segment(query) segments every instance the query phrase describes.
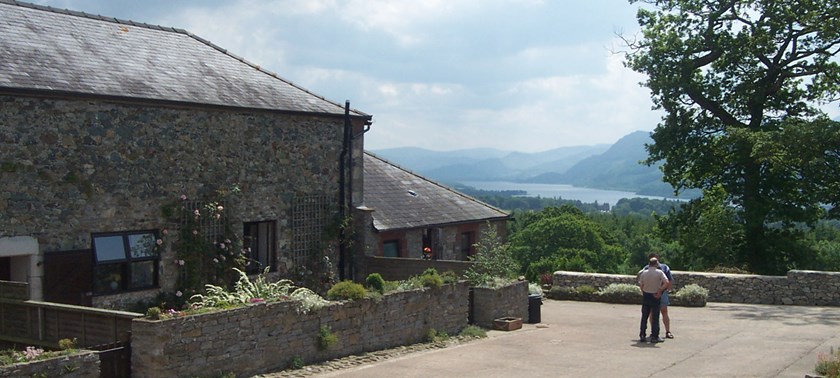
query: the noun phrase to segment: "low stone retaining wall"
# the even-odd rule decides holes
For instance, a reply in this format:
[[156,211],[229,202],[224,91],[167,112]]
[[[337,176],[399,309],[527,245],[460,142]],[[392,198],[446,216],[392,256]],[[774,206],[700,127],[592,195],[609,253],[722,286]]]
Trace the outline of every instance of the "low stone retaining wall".
[[[689,284],[696,284],[709,290],[708,302],[714,302],[822,306],[840,306],[840,272],[830,272],[791,270],[784,276],[770,276],[672,271],[675,281],[675,290]],[[586,284],[600,290],[612,283],[636,284],[636,276],[557,271],[553,276],[553,285],[557,287],[576,287]]]
[[[466,281],[436,289],[425,289],[384,295],[380,300],[366,299],[350,302],[337,302],[306,314],[297,314],[294,302],[259,303],[235,309],[155,321],[135,318],[132,325],[132,377],[189,376],[218,376],[232,372],[239,376],[249,376],[285,368],[295,356],[308,364],[355,354],[425,341],[430,329],[456,335],[468,324],[469,288]],[[327,350],[318,349],[318,333],[322,326],[329,326],[337,338],[336,344]]]
[[479,326],[492,329],[494,320],[499,318],[508,317],[512,317],[521,318],[524,323],[528,320],[528,281],[519,281],[507,286],[500,288],[483,288],[479,287],[471,288],[472,292],[472,323]]
[[0,377],[52,377],[87,378],[96,378],[100,377],[100,362],[98,354],[94,351],[83,351],[76,354],[61,356],[48,359],[11,365],[0,367]]

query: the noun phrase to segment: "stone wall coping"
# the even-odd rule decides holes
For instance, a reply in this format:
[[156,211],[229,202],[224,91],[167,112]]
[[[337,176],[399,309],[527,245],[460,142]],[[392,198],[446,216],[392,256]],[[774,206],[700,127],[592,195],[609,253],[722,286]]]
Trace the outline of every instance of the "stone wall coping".
[[[716,302],[763,304],[774,304],[816,306],[840,306],[840,272],[833,272],[802,270],[790,270],[783,276],[773,276],[750,274],[719,273],[681,271],[672,271],[675,282],[674,290],[690,284],[696,284],[707,289],[709,293],[708,301]],[[612,283],[635,283],[634,275],[627,275],[557,271],[553,275],[554,285],[568,287],[587,285],[600,289]]]

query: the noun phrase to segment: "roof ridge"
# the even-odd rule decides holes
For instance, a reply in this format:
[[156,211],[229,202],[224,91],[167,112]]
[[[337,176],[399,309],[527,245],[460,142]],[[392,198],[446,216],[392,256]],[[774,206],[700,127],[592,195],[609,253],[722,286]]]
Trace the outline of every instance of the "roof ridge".
[[[312,96],[343,109],[344,105],[330,100],[325,97],[312,92],[275,73],[265,69],[260,66],[232,53],[225,49],[215,44],[184,29],[156,25],[93,14],[48,6],[41,5],[14,0],[0,0],[0,4],[5,4],[19,6],[32,9],[85,18],[118,24],[134,26],[154,30],[177,33],[185,35],[253,68],[259,72],[270,76],[287,84]],[[350,109],[351,111],[364,116],[369,116],[369,115],[356,109]]]
[[436,186],[446,190],[471,201],[493,209],[502,213],[509,214],[508,212],[498,208],[476,198],[461,192],[422,175],[411,170],[403,167],[371,152],[364,149],[364,153],[372,157],[407,173],[418,177]]
[[177,28],[145,23],[105,16],[67,9],[59,8],[14,0],[0,0],[1,4],[13,5],[43,11],[86,18],[96,20],[110,22],[122,25],[130,25],[155,30],[187,34],[186,30]]
[[[222,53],[231,57],[253,68],[262,73],[266,74],[286,83],[291,86],[308,94],[335,105],[344,109],[344,105],[332,101],[322,96],[312,92],[279,75],[274,72],[264,69],[261,66],[251,62],[211,42],[188,31],[184,30],[185,34],[200,42],[205,44],[210,47],[215,49]],[[363,115],[368,115],[360,111],[351,108],[350,110]]]

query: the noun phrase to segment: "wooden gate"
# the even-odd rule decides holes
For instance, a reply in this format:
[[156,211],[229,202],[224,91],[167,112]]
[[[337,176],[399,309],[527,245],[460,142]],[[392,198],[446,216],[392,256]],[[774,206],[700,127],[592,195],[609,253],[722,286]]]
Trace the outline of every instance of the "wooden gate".
[[131,376],[131,348],[129,342],[119,342],[117,343],[99,346],[94,349],[99,350],[100,366],[100,378],[125,378]]

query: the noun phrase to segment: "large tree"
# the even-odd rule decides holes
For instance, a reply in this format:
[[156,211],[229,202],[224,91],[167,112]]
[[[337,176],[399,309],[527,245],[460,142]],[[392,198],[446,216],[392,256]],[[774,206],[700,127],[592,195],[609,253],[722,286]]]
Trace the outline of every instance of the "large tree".
[[653,143],[648,146],[648,164],[663,161],[664,179],[678,191],[688,188],[722,188],[727,195],[726,201],[736,207],[744,233],[744,257],[751,270],[761,273],[777,273],[797,263],[777,247],[790,236],[795,224],[811,224],[824,214],[821,204],[837,206],[840,177],[840,126],[822,111],[820,106],[835,106],[840,96],[840,66],[837,59],[840,46],[840,2],[832,0],[629,0],[641,4],[637,17],[643,33],[638,40],[629,41],[628,67],[649,76],[645,84],[651,91],[655,107],[664,110],[665,115],[652,134]]

